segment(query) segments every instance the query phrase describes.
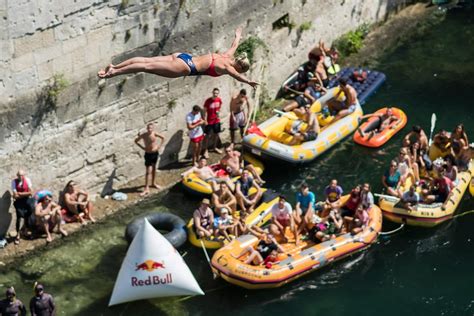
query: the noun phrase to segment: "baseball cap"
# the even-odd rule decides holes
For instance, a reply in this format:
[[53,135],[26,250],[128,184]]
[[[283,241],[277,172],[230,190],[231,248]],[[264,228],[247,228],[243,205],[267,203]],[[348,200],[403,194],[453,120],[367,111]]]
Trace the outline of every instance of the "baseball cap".
[[210,200],[206,198],[204,198],[201,203],[204,204],[210,205]]

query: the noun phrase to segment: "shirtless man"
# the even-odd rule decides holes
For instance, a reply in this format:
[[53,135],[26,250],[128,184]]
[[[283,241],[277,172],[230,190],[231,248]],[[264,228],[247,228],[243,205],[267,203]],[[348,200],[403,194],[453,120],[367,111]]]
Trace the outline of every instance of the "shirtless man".
[[89,198],[89,194],[85,191],[79,189],[76,183],[72,180],[67,183],[65,190],[64,197],[64,206],[71,214],[75,214],[83,226],[86,224],[85,219],[89,219],[94,224],[95,220],[92,216],[93,205]]
[[[240,152],[233,150],[233,144],[227,146],[225,150],[225,156],[221,159],[220,163],[231,176],[241,176],[243,171],[242,164],[240,160],[240,156],[241,156]],[[247,170],[249,170],[255,180],[260,184],[265,183],[258,174],[256,170],[252,164],[248,164],[245,168]]]
[[293,134],[293,138],[289,144],[290,145],[294,145],[299,144],[303,142],[316,140],[320,132],[320,127],[315,113],[311,112],[309,106],[305,107],[305,111],[303,119],[308,125],[307,129],[302,132],[297,132]]
[[[332,99],[327,102],[328,106],[331,112],[337,112],[333,122],[334,122],[352,113],[356,110],[357,98],[357,93],[355,89],[346,82],[348,81],[344,78],[339,78],[339,84],[340,90]],[[337,101],[338,98],[342,92],[345,96],[345,100],[343,102]]]
[[[393,111],[391,107],[387,107],[386,112],[382,114],[376,114],[374,113],[365,115],[359,118],[359,123],[364,119],[372,117],[377,117],[378,119],[378,123],[376,127],[371,130],[367,132],[367,134],[363,132],[359,126],[358,131],[359,132],[362,138],[363,138],[367,135],[368,135],[368,139],[370,139],[377,134],[388,128],[392,123],[397,123],[401,120],[394,115],[393,116]],[[395,124],[391,127],[394,128],[396,124]]]
[[[232,97],[230,104],[230,124],[229,122],[230,129],[231,143],[235,143],[235,131],[240,128],[240,134],[242,139],[244,136],[244,129],[246,125],[247,121],[247,117],[251,114],[251,110],[249,101],[247,97],[247,93],[245,89],[242,89],[238,94]],[[247,109],[247,113],[245,113],[245,106]]]
[[422,128],[418,125],[414,125],[412,128],[412,131],[407,134],[404,138],[404,143],[409,142],[406,144],[410,145],[414,143],[414,142],[418,142],[420,145],[420,150],[427,151],[429,146],[428,139],[426,134]]
[[215,208],[215,212],[220,216],[220,212],[222,208],[224,208],[231,209],[234,213],[237,209],[237,202],[236,198],[229,189],[227,185],[224,183],[220,183],[219,188],[219,190],[215,191],[212,195],[212,204],[213,204]]
[[[135,143],[146,152],[144,156],[146,169],[145,182],[145,186],[144,190],[139,196],[144,196],[149,194],[149,183],[158,190],[162,188],[155,182],[156,170],[156,165],[158,160],[159,154],[159,150],[164,142],[164,137],[160,134],[154,131],[154,123],[148,123],[146,127],[147,131],[144,133],[139,133],[135,139]],[[144,146],[139,142],[143,139]],[[151,182],[148,181],[151,174]],[[160,139],[160,143],[158,143],[158,138]]]
[[443,129],[441,129],[433,138],[433,145],[434,145],[440,149],[443,153],[451,151],[450,146],[451,144],[450,133]]
[[193,167],[181,174],[183,178],[192,173],[196,174],[197,177],[211,184],[212,189],[215,193],[219,188],[217,184],[219,182],[224,182],[232,189],[234,186],[233,182],[231,181],[229,177],[221,178],[217,178],[216,174],[207,164],[207,160],[205,157],[201,157],[198,162],[198,165]]
[[35,223],[36,227],[39,232],[44,232],[47,236],[46,240],[48,243],[52,241],[51,233],[57,224],[58,227],[58,232],[64,236],[68,235],[66,231],[61,228],[61,207],[57,204],[52,201],[52,196],[47,195],[38,201],[38,203],[35,208]]
[[315,74],[318,81],[320,85],[326,88],[329,86],[329,80],[327,72],[324,64],[325,58],[324,56],[320,56],[318,61],[316,65],[316,69]]

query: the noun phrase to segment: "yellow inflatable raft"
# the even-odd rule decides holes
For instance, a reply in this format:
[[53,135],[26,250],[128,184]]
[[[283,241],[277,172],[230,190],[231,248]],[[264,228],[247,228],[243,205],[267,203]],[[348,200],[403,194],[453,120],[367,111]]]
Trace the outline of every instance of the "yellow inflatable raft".
[[428,155],[431,161],[433,161],[438,158],[443,158],[451,153],[451,145],[452,144],[448,143],[445,148],[442,149],[433,143],[430,147],[428,153]]
[[[256,225],[256,226],[260,227],[269,221],[271,217],[271,209],[274,204],[278,202],[278,195],[274,191],[263,189],[264,191],[259,206],[247,217],[246,222],[247,225],[252,226]],[[189,242],[193,245],[197,247],[202,247],[200,239],[196,235],[193,225],[194,225],[193,218],[191,218],[187,225],[188,237]],[[217,249],[222,247],[226,242],[225,237],[217,237],[219,238],[203,239],[204,246],[208,249]],[[251,194],[256,191],[253,187],[250,191],[250,195]]]
[[400,199],[392,196],[384,195],[380,195],[379,205],[382,210],[384,217],[391,221],[398,223],[405,223],[412,226],[433,227],[447,220],[451,219],[467,188],[471,179],[471,175],[474,174],[474,164],[471,160],[468,170],[459,173],[454,187],[451,191],[447,199],[445,210],[442,209],[443,203],[423,204],[418,204],[413,211],[409,211],[399,204]]
[[[182,178],[182,183],[185,189],[190,193],[201,196],[208,195],[212,194],[212,188],[210,184],[204,180],[198,177],[194,172]],[[264,167],[262,163],[252,155],[245,152],[243,156],[244,161],[253,165],[260,176],[264,172]],[[217,177],[228,177],[227,173],[218,163],[210,166],[217,174]],[[238,177],[231,179],[234,181],[238,179]]]
[[[293,163],[302,163],[311,161],[352,133],[358,126],[358,118],[362,116],[363,112],[359,102],[357,102],[355,111],[349,115],[335,122],[332,116],[324,117],[321,113],[317,117],[321,127],[321,131],[316,140],[306,142],[296,145],[289,145],[293,139],[291,132],[295,130],[295,126],[299,131],[306,131],[307,125],[298,119],[295,113],[290,112],[280,116],[276,115],[259,125],[256,133],[250,130],[250,133],[244,137],[243,142],[244,146],[250,149],[253,154],[268,158],[274,158]],[[315,113],[319,113],[329,100],[335,96],[341,88],[336,87],[329,89],[327,93],[312,104],[311,111]]]
[[474,198],[474,177],[472,178],[471,179],[469,189],[471,196],[473,196]]
[[258,266],[245,264],[242,260],[244,258],[237,259],[233,257],[238,255],[246,248],[250,246],[255,247],[260,240],[252,235],[242,235],[214,253],[212,259],[212,268],[214,272],[228,282],[249,289],[258,289],[279,287],[318,269],[368,247],[376,241],[382,226],[382,217],[380,209],[375,205],[369,209],[369,224],[361,233],[354,235],[347,233],[340,235],[335,239],[316,244],[309,240],[300,241],[297,247],[293,241],[282,245],[286,252],[279,256],[279,262],[273,264],[271,268],[267,268],[262,265]]

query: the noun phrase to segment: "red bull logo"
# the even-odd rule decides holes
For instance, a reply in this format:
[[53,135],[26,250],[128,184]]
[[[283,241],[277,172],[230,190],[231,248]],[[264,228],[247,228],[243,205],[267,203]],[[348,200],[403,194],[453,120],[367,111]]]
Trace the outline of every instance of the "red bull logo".
[[146,271],[151,272],[155,270],[160,268],[165,269],[164,262],[163,260],[161,263],[153,260],[147,260],[142,263],[138,264],[136,264],[136,267],[135,271],[141,270],[145,270]]

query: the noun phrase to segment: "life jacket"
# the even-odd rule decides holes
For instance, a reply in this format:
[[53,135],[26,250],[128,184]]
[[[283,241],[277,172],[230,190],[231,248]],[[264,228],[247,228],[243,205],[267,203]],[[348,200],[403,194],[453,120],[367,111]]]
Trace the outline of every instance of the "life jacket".
[[21,185],[19,180],[18,182],[18,179],[15,179],[15,188],[17,192],[28,192],[30,188],[29,189],[28,184],[25,177],[23,176],[21,176]]

